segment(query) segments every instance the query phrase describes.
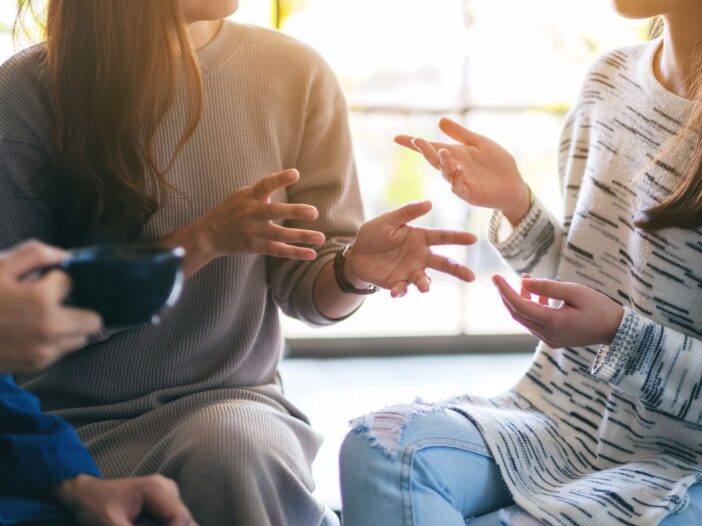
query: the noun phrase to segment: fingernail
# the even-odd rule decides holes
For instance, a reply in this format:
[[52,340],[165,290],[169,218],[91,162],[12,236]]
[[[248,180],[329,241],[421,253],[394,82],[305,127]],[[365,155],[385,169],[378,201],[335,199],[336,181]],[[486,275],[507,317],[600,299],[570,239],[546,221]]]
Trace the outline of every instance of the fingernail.
[[317,209],[313,208],[309,208],[304,210],[303,215],[305,218],[312,219],[316,219],[318,215]]

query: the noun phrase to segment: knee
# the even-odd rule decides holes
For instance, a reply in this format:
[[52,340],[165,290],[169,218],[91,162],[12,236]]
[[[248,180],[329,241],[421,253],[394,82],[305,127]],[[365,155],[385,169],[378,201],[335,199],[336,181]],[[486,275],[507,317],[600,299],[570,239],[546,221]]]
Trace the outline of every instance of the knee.
[[193,416],[180,430],[170,449],[176,453],[172,459],[180,474],[194,480],[207,480],[221,487],[237,488],[250,486],[253,481],[266,480],[275,480],[285,473],[293,472],[308,486],[312,485],[311,475],[306,479],[308,461],[300,446],[298,437],[286,426],[273,419],[268,420],[265,427],[254,424],[233,414],[221,415],[204,414]]
[[347,490],[352,487],[380,483],[400,476],[400,466],[396,455],[392,455],[373,444],[373,440],[362,430],[352,430],[347,435],[342,444],[340,452],[340,461],[342,485]]

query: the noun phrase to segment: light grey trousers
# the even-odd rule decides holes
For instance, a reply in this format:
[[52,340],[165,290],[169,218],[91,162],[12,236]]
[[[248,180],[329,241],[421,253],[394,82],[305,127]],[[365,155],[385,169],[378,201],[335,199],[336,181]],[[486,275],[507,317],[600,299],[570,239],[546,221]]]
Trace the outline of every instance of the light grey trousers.
[[322,440],[304,421],[291,415],[278,401],[254,391],[239,389],[227,389],[196,394],[161,406],[134,419],[100,422],[80,427],[79,432],[107,476],[129,476],[160,473],[175,480],[179,485],[183,499],[201,526],[335,526],[337,518],[312,497],[314,486],[311,471],[311,464]]

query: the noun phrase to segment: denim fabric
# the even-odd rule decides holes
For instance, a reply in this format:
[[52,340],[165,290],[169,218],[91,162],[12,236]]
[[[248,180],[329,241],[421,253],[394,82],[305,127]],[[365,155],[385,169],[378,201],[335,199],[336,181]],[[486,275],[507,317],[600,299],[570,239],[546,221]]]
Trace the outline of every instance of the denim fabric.
[[[344,526],[532,526],[540,524],[515,505],[479,432],[470,420],[448,409],[408,416],[402,425],[398,440],[392,450],[379,446],[373,429],[360,427],[349,433],[344,442],[341,452],[341,477]],[[682,512],[665,519],[659,526],[699,526],[702,515],[702,484],[690,489],[691,505]]]

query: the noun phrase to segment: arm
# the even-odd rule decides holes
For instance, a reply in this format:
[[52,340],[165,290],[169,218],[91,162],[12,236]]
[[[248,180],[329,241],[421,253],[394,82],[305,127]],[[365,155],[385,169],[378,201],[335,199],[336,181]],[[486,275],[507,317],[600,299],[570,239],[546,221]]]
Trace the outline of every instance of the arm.
[[[552,348],[571,347],[600,346],[592,367],[592,374],[601,380],[617,386],[650,408],[697,425],[702,421],[702,340],[661,325],[618,304],[605,295],[583,285],[542,279],[523,278],[521,294],[513,290],[502,277],[495,277],[494,281],[508,310],[516,320]],[[538,301],[532,301],[532,293],[539,297]],[[561,303],[557,307],[550,299]]]
[[591,372],[600,379],[615,385],[627,393],[639,399],[647,407],[696,424],[702,423],[702,396],[700,387],[702,375],[702,340],[685,334],[659,324],[627,308],[611,344],[600,347]]
[[0,378],[0,492],[7,494],[33,496],[40,495],[49,496],[53,488],[63,481],[83,474],[99,476],[100,472],[93,460],[69,424],[57,417],[42,413],[37,398],[18,388],[9,376],[3,374]]
[[[269,258],[268,275],[274,298],[283,311],[312,325],[326,325],[349,315],[359,307],[362,301],[358,296],[343,294],[336,285],[331,265],[336,252],[353,241],[363,221],[363,212],[348,127],[346,103],[333,73],[326,64],[322,64],[311,81],[305,128],[296,164],[301,174],[300,180],[288,188],[287,199],[288,203],[308,203],[316,206],[319,214],[313,228],[325,233],[325,242],[316,248],[317,256],[314,261],[300,261]],[[285,222],[284,227],[300,228],[305,225],[294,219]],[[357,280],[360,289],[364,285]]]

